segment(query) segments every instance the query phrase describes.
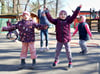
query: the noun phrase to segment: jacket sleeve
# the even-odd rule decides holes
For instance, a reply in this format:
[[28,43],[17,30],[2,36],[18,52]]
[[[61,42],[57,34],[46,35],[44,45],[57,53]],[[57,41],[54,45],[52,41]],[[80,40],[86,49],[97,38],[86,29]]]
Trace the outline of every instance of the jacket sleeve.
[[16,26],[12,25],[14,26],[3,27],[2,30],[3,31],[11,31],[16,30]]
[[80,7],[77,7],[75,11],[74,11],[72,16],[70,17],[68,21],[69,21],[69,24],[71,24],[77,16],[80,11]]
[[40,19],[41,15],[41,10],[39,8],[38,12],[38,16]]
[[48,27],[48,25],[46,25],[38,24],[33,21],[33,27],[39,30],[47,29]]
[[13,31],[17,29],[18,27],[18,23],[10,26],[4,27],[2,27],[2,31]]
[[[53,19],[48,10],[47,9],[46,14],[47,18],[49,21],[55,25],[57,24],[57,19]],[[48,12],[47,13],[47,11],[48,11]]]
[[86,30],[90,37],[92,37],[92,35],[90,30],[88,24],[85,24],[85,26]]

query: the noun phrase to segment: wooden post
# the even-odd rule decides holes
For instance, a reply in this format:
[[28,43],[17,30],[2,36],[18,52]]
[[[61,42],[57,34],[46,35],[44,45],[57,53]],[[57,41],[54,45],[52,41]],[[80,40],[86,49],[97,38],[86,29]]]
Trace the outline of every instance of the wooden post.
[[100,11],[99,9],[99,14],[98,25],[98,32],[100,32]]
[[91,31],[91,16],[92,12],[91,11],[91,7],[90,10],[90,16],[89,25]]

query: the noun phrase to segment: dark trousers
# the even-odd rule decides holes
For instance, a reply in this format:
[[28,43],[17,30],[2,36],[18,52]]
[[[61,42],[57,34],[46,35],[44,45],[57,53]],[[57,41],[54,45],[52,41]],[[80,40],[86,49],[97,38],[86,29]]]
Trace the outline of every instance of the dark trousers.
[[45,41],[46,39],[45,45],[47,48],[48,44],[48,30],[41,30],[40,34],[41,38],[40,44],[42,48],[43,47],[43,43],[44,37],[45,35]]

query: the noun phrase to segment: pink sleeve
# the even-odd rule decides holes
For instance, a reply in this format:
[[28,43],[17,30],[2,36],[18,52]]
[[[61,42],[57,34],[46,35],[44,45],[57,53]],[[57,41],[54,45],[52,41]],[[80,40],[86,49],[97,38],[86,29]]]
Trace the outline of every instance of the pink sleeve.
[[78,24],[73,34],[73,36],[77,33],[78,29]]
[[87,31],[87,32],[91,38],[92,36],[92,35],[88,25],[86,23],[85,27]]

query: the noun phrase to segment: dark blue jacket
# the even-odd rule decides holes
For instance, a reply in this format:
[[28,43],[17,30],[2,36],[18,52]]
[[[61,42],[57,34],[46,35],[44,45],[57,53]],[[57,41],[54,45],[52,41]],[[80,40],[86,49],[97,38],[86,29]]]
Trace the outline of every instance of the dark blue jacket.
[[89,40],[89,36],[86,30],[85,25],[88,25],[85,23],[79,23],[78,27],[79,35],[79,39],[81,40],[85,40],[85,41]]

